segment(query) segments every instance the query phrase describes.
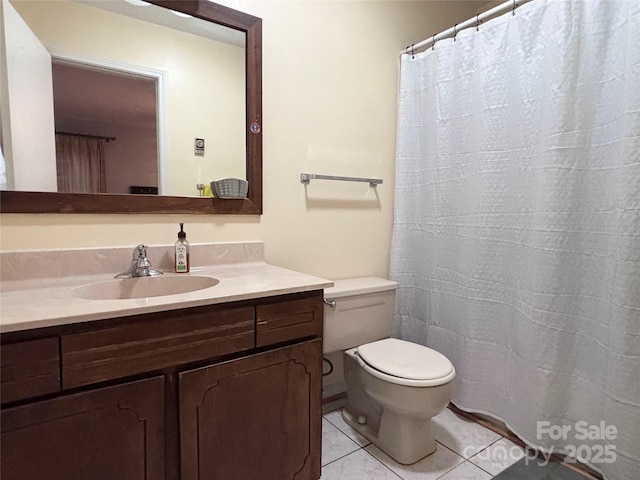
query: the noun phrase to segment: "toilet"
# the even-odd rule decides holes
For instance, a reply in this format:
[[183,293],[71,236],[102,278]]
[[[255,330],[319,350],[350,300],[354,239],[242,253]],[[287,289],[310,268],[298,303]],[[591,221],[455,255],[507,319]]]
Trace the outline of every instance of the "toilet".
[[455,370],[451,362],[442,354],[424,346],[391,337],[395,300],[396,282],[375,277],[367,277],[334,281],[334,287],[325,289],[324,326],[324,341],[323,350],[325,354],[343,351],[344,373],[347,390],[346,405],[341,414],[347,423],[392,458],[402,464],[411,464],[436,451],[436,444],[431,429],[431,418],[445,409],[451,398]]

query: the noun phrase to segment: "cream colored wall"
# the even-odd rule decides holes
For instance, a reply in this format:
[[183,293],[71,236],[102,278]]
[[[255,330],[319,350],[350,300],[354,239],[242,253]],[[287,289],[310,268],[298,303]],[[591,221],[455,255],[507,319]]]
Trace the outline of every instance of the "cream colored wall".
[[[396,116],[399,52],[404,47],[471,17],[478,7],[478,2],[328,1],[241,1],[244,11],[263,18],[264,216],[136,215],[2,215],[1,249],[5,250],[113,245],[132,246],[143,241],[152,245],[175,241],[178,222],[184,222],[190,242],[252,240],[264,240],[269,263],[333,279],[364,275],[387,276],[392,225]],[[385,179],[376,191],[366,185],[313,181],[306,189],[299,181],[299,173],[305,172],[341,175],[374,176]]]
[[105,143],[105,173],[107,192],[112,193],[123,193],[128,194],[131,186],[158,186],[157,146],[155,129],[151,127],[130,127],[114,126],[111,131],[117,140]]

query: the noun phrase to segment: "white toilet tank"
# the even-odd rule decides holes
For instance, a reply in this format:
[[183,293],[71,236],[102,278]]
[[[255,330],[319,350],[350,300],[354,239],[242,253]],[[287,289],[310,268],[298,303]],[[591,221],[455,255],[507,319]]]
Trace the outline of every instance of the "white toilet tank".
[[[324,310],[324,337],[323,350],[325,354],[344,350],[391,336],[395,302],[396,282],[376,277],[364,277],[334,281],[334,286],[324,290],[325,305]],[[334,308],[326,302],[335,303]]]

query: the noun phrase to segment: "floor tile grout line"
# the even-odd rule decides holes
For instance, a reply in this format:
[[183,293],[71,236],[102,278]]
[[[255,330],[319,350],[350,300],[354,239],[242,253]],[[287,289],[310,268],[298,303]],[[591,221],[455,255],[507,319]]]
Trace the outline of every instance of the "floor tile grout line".
[[490,472],[481,466],[476,464],[470,460],[472,459],[481,453],[489,448],[496,443],[506,438],[506,437],[502,436],[501,437],[475,454],[466,461],[468,461],[478,468],[479,468],[493,477],[495,477],[495,475],[491,472]]
[[342,431],[338,425],[337,425],[328,418],[325,416],[322,417],[324,418],[335,427],[341,431]]
[[345,436],[351,441],[359,447],[363,447],[358,442],[345,432],[342,430],[337,426],[330,421],[330,420],[323,417],[326,421],[341,433]]
[[[394,475],[402,480],[405,478],[389,467],[372,453],[365,448],[374,444],[370,443],[365,446],[360,446],[357,449],[347,453],[321,466],[323,469],[329,465],[356,453],[360,450],[362,450],[372,457],[386,469]],[[455,469],[467,463],[469,463],[479,469],[490,475],[493,480],[494,474],[483,469],[464,457],[445,445],[437,441],[435,442],[453,453],[458,457],[462,459],[462,462],[455,465],[438,476],[435,480],[441,479]]]
[[[470,461],[463,456],[451,448],[446,445],[445,445],[437,440],[435,440],[437,444],[445,448],[450,451],[458,457],[462,459],[462,462],[455,465],[449,469],[445,471],[442,475],[438,476],[435,480],[437,480],[441,478],[451,472],[451,471],[467,462],[471,463]],[[490,475],[493,475],[488,472]]]
[[462,465],[466,462],[468,461],[462,457],[463,458],[463,462],[457,464],[451,468],[445,471],[442,475],[438,476],[435,480],[437,480],[443,477]]
[[491,480],[495,476],[489,472],[486,472],[486,470],[482,469],[465,458],[463,462],[458,464],[452,468],[448,470],[440,476],[434,480],[438,480],[450,473],[457,468],[460,467],[466,463],[468,463],[481,470],[491,476]]
[[[342,432],[346,434],[347,433],[343,432],[341,428],[336,424],[329,419],[326,415],[329,415],[327,414],[326,414],[322,416],[324,418],[335,427]],[[333,413],[331,412],[330,412],[328,413]]]
[[[328,418],[325,417],[326,413],[323,417],[324,418],[336,428],[341,432],[344,434],[357,444],[362,447],[370,445],[372,442],[370,441],[365,437],[361,434],[359,434],[360,436],[366,440],[367,444],[365,445],[361,445],[346,432],[339,427],[341,426],[339,426],[334,423]],[[331,413],[333,412],[328,412]]]
[[373,454],[366,449],[367,448],[362,447],[362,448],[366,453],[372,457],[386,469],[396,476],[402,480],[404,480],[405,479],[396,472],[390,468],[383,462]]
[[468,460],[465,457],[451,448],[437,440],[435,440],[437,444],[438,444],[452,452],[456,455],[464,460]]
[[[465,458],[450,448],[445,445],[441,444],[440,442],[436,441],[440,445],[450,451],[458,457],[462,459],[462,462],[458,463],[450,468],[448,469],[435,479],[433,480],[437,480],[445,475],[449,473],[454,469],[468,461]],[[376,458],[376,459],[395,474],[404,480],[402,476],[389,467],[377,457],[372,453],[365,448],[365,451]],[[380,449],[373,444],[369,444],[379,449],[382,453],[386,453]],[[418,461],[422,460],[429,457],[427,456]],[[393,462],[393,458],[390,457]]]
[[363,448],[364,447],[360,447],[355,450],[349,452],[339,457],[338,457],[331,461],[325,464],[321,465],[321,468],[324,468],[331,464],[348,456],[352,454],[357,452],[358,450],[362,450]]
[[[507,438],[499,434],[497,434],[501,436],[500,437],[484,447],[480,450],[472,455],[471,457],[467,458],[463,455],[440,441],[436,439],[435,438],[436,443],[437,443],[443,446],[459,456],[465,459],[465,460],[469,460],[480,453],[488,448],[492,445],[501,440]],[[491,431],[479,424],[477,424],[485,429]]]
[[339,430],[338,430],[341,434],[348,438],[351,442],[359,448],[362,448],[362,445],[361,445],[353,439],[350,436]]
[[347,437],[358,449],[363,448],[363,446],[359,444],[355,441],[346,435],[342,432],[339,433],[341,433]]
[[[321,464],[321,469],[332,463],[353,453],[363,448],[363,447],[350,437],[342,431],[336,426],[323,416],[324,421],[325,420],[341,434],[347,438],[351,443],[356,446],[356,448],[344,454],[325,464]],[[324,432],[323,435],[324,437]]]
[[[490,472],[487,470],[478,465],[473,463],[474,462],[469,462],[471,463],[478,468],[483,471],[490,475],[491,475],[492,479],[495,475],[491,472]],[[499,473],[501,473],[500,471]],[[506,468],[505,469],[506,471]]]
[[[349,432],[345,432],[341,426],[331,421],[331,419],[326,416],[332,413],[340,410],[336,410],[328,412],[322,416],[326,421],[355,444],[358,448],[341,456],[322,466],[323,468],[339,460],[344,459],[350,455],[356,453],[360,450],[363,450],[389,471],[395,476],[403,480],[405,479],[398,473],[388,466],[366,448],[374,444],[364,437],[362,438],[369,443],[362,445],[351,436]],[[484,472],[493,479],[495,475],[471,461],[472,459],[498,442],[507,438],[501,434],[499,437],[467,459],[452,448],[444,444],[437,440],[435,440],[437,444],[451,452],[463,461],[446,470],[435,480],[437,480],[452,472],[455,469],[467,463],[468,463]]]
[[361,447],[329,462],[321,466],[322,469],[336,462],[356,453],[360,450],[363,450],[367,454],[372,457],[383,467],[401,480],[405,480],[394,471],[388,467],[374,455],[367,451],[365,447]]

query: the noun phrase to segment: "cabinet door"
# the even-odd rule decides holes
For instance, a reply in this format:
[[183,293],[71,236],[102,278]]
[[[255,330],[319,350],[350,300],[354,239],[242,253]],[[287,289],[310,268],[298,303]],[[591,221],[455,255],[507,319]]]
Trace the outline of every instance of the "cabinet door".
[[163,376],[112,387],[107,387],[7,409],[1,412],[1,476],[3,480],[137,480],[164,480],[164,381]]
[[303,343],[183,373],[180,378],[181,480],[314,480],[320,478],[321,423],[321,339]]

